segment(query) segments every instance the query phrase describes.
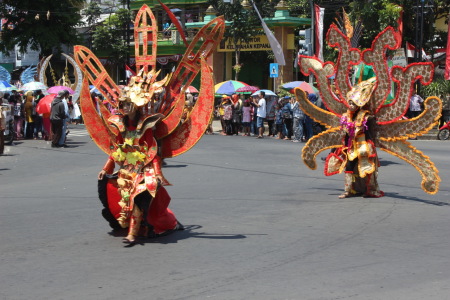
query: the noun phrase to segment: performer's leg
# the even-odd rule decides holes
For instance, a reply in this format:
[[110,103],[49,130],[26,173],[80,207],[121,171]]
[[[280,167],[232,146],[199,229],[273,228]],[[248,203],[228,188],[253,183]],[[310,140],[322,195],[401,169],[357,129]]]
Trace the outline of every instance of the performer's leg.
[[347,173],[346,171],[344,178],[344,191],[339,197],[340,199],[344,198],[351,197],[352,193],[353,178],[353,174],[351,173]]
[[366,191],[364,197],[375,197],[375,198],[384,196],[384,192],[380,190],[378,185],[377,178],[377,170],[376,170],[371,174],[367,175],[366,187]]
[[128,234],[126,238],[124,238],[124,243],[134,243],[139,232],[143,215],[142,211],[139,209],[137,205],[135,205],[132,212]]
[[344,193],[342,193],[339,197],[340,199],[350,197],[355,194],[353,187],[354,177],[354,171],[356,167],[357,169],[357,159],[353,160],[355,161],[348,161],[345,169],[344,186]]

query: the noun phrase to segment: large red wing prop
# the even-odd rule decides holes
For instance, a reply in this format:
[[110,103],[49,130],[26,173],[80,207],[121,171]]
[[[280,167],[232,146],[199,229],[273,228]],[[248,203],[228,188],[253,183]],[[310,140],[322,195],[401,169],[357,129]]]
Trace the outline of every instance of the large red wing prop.
[[96,112],[96,106],[91,98],[87,76],[85,76],[83,80],[83,84],[81,93],[80,98],[80,105],[84,123],[86,128],[93,140],[102,151],[109,155],[115,150],[110,148],[114,143],[116,139],[113,133],[109,130],[107,125],[100,115]]
[[154,131],[154,135],[158,140],[165,137],[171,133],[179,125],[182,116],[185,103],[185,95],[183,91],[177,94],[173,107],[172,111],[170,111],[169,115],[163,119],[160,123],[158,123]]
[[168,136],[161,141],[161,156],[164,158],[177,156],[191,149],[200,139],[203,135],[210,121],[214,107],[214,84],[211,67],[207,64],[205,59],[201,57],[201,88],[200,95],[188,119]]
[[105,98],[109,103],[115,107],[117,106],[120,90],[113,81],[110,77],[105,69],[96,56],[89,49],[85,47],[77,44],[74,48],[74,56],[77,63],[89,81],[89,83],[93,84]]
[[[225,29],[224,17],[217,17],[201,28],[190,44],[177,68],[172,76],[168,85],[169,93],[173,98],[180,92],[182,87],[188,87],[195,78],[200,70],[200,58],[203,57],[206,59],[210,56],[222,39]],[[162,113],[166,114],[170,107],[170,100],[162,107]]]
[[[218,17],[213,20],[201,28],[201,29],[196,35],[186,51],[180,63],[171,78],[167,88],[168,93],[162,106],[160,112],[168,116],[160,122],[155,132],[155,138],[160,139],[171,133],[179,124],[184,105],[180,105],[180,94],[184,95],[184,89],[190,85],[197,75],[201,67],[200,61],[202,57],[206,60],[211,54],[223,37],[225,26],[223,17]],[[175,105],[172,104],[175,99]]]
[[156,66],[157,46],[157,36],[158,28],[157,23],[155,17],[152,12],[147,5],[144,4],[137,13],[134,24],[135,57],[136,59],[136,71],[139,72],[143,68],[145,72],[148,72],[148,66],[150,66],[153,70]]

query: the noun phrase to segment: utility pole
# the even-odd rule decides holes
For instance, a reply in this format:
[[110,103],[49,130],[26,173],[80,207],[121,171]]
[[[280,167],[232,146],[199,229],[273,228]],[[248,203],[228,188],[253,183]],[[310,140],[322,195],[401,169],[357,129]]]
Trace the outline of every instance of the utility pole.
[[[415,31],[415,41],[414,58],[414,62],[421,62],[422,60],[422,54],[423,32],[423,18],[424,0],[416,0],[415,10],[416,14]],[[416,93],[420,94],[421,85],[419,80],[417,80],[416,83]]]
[[[126,53],[126,61],[128,68],[130,65],[130,55],[129,51],[130,45],[130,23],[129,21],[126,25],[126,34],[127,50],[128,50]],[[130,0],[126,0],[126,3],[128,11],[130,11]]]
[[[314,0],[309,0],[311,9],[311,39],[310,37],[311,45],[311,56],[314,56],[315,54],[315,25],[314,27],[315,21],[315,17]],[[310,74],[309,77],[309,83],[312,87],[314,79],[314,78],[312,74]]]

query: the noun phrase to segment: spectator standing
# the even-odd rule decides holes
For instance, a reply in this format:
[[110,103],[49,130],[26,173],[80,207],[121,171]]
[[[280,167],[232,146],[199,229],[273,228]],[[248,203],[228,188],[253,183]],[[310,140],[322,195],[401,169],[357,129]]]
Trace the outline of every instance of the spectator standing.
[[422,97],[416,93],[415,94],[411,96],[410,100],[409,113],[409,118],[413,118],[421,114],[422,109],[421,107],[424,101]]
[[223,106],[224,113],[223,118],[225,125],[225,135],[233,135],[233,129],[232,125],[233,115],[233,108],[231,99],[228,97],[225,101],[222,106]]
[[266,106],[265,93],[264,91],[260,91],[259,96],[259,100],[254,99],[253,105],[257,107],[257,114],[256,112],[257,118],[258,138],[263,138],[264,130],[264,121],[266,117]]
[[281,139],[284,137],[283,132],[284,131],[283,128],[284,127],[283,120],[283,113],[279,104],[276,104],[275,107],[275,126],[277,134],[276,140],[277,139]]
[[257,120],[257,108],[255,105],[254,107],[253,98],[251,98],[251,103],[250,101],[251,107],[251,134],[255,135],[254,136],[258,135]]
[[283,103],[282,111],[283,115],[283,121],[285,128],[285,140],[291,140],[292,135],[293,123],[293,119],[292,121],[293,114],[289,96],[285,96]]
[[224,112],[223,105],[224,105],[226,100],[228,97],[229,96],[224,96],[221,101],[219,106],[218,109],[219,116],[222,129],[222,133],[220,134],[224,135],[226,134],[225,131],[225,123],[223,118],[224,114]]
[[65,114],[65,118],[63,120],[63,127],[61,137],[59,141],[59,145],[62,147],[64,147],[66,146],[65,141],[66,141],[66,137],[69,132],[67,129],[67,124],[70,119],[69,114],[69,103],[68,105],[69,97],[69,93],[67,90],[63,90],[65,91],[62,101],[64,105]]
[[191,106],[189,107],[193,107],[194,105],[194,99],[193,95],[189,92],[187,92],[186,95],[186,105]]
[[66,96],[66,90],[62,90],[58,92],[58,96],[54,98],[51,105],[51,113],[50,117],[53,137],[52,140],[52,146],[57,148],[61,147],[65,147],[65,144],[59,144],[62,136],[63,126],[63,122],[66,117],[66,113],[65,106],[62,99]]
[[248,99],[243,103],[242,112],[242,120],[243,132],[243,136],[250,136],[250,126],[251,120],[252,108],[250,105],[250,100]]
[[277,97],[272,96],[267,102],[267,113],[266,118],[268,126],[268,130],[269,130],[268,136],[275,136],[275,130],[274,126],[275,116],[275,105],[277,102]]
[[14,120],[16,136],[17,139],[22,139],[23,137],[23,124],[24,106],[22,102],[22,97],[17,93],[14,98]]
[[24,104],[25,124],[25,138],[28,139],[32,139],[34,134],[34,117],[36,113],[34,102],[33,92],[32,91],[28,91],[25,95],[26,99],[25,106]]
[[[34,130],[34,138],[37,139],[41,138],[44,136],[43,129],[43,119],[41,115],[40,115],[36,112],[34,115],[34,121],[35,125]],[[36,108],[38,104],[40,101],[44,96],[41,90],[38,90],[34,92],[35,100],[35,105],[34,107]],[[33,110],[36,111],[35,109]],[[40,133],[40,137],[39,135]]]
[[293,129],[294,137],[293,142],[298,142],[303,141],[303,129],[305,117],[304,113],[300,107],[298,102],[293,99],[295,98],[291,98],[291,102],[293,114]]
[[243,102],[242,101],[237,94],[233,94],[231,98],[232,99],[233,111],[232,124],[233,130],[233,134],[234,134],[238,135],[241,128],[242,110],[242,106]]

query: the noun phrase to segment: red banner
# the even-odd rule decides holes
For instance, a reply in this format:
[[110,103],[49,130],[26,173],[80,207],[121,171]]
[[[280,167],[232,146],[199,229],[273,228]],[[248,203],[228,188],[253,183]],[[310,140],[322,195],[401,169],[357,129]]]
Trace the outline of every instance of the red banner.
[[315,4],[314,6],[315,14],[315,56],[319,59],[323,61],[323,28],[324,8],[322,8]]

